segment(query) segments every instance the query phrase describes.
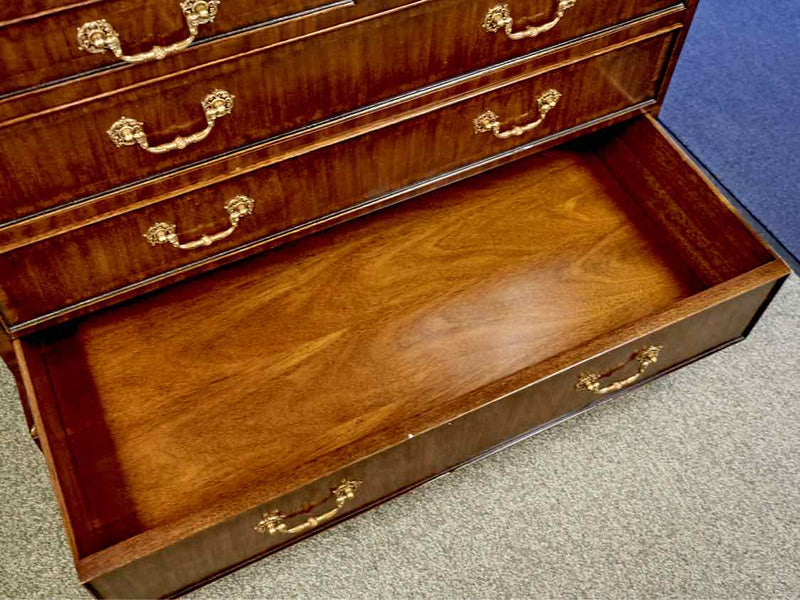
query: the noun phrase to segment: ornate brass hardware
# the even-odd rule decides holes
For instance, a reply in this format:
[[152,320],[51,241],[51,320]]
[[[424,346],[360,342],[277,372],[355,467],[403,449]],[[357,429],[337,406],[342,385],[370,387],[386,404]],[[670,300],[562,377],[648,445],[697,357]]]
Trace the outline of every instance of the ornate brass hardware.
[[553,29],[560,21],[568,10],[574,7],[578,0],[558,0],[554,17],[551,21],[537,26],[530,26],[518,32],[513,32],[513,19],[510,14],[510,10],[508,4],[498,4],[491,8],[486,15],[483,22],[483,27],[486,31],[495,33],[503,29],[507,36],[513,40],[517,40],[535,37]]
[[197,240],[186,243],[180,243],[175,223],[158,222],[150,227],[144,236],[151,245],[155,246],[161,244],[168,243],[177,248],[184,250],[189,250],[210,245],[230,236],[237,227],[241,219],[253,213],[255,201],[247,196],[238,196],[225,203],[225,209],[229,215],[230,227],[223,231],[210,235],[204,235]]
[[648,346],[637,352],[631,360],[635,360],[639,362],[638,372],[627,378],[602,387],[600,383],[604,376],[597,373],[582,373],[576,384],[576,388],[580,390],[587,390],[599,395],[604,395],[621,390],[633,384],[643,377],[647,369],[658,361],[659,354],[663,348],[662,346]]
[[189,145],[204,140],[210,133],[214,126],[216,120],[231,113],[235,97],[225,90],[215,90],[204,98],[201,104],[207,121],[207,126],[202,131],[186,136],[178,136],[172,142],[156,146],[150,146],[142,122],[123,116],[108,129],[107,133],[112,142],[118,147],[136,145],[152,153],[159,154],[178,149],[184,149]]
[[79,27],[77,33],[78,48],[91,53],[102,53],[109,50],[119,59],[128,63],[139,63],[158,60],[187,48],[195,39],[199,30],[199,25],[214,22],[221,0],[183,0],[180,4],[190,34],[188,38],[164,47],[155,46],[149,51],[131,55],[125,55],[122,49],[119,35],[108,21],[104,19],[88,22]]
[[254,526],[255,531],[263,534],[274,535],[278,534],[289,535],[304,532],[332,519],[336,516],[347,502],[353,499],[356,491],[362,482],[353,480],[343,480],[339,485],[331,490],[331,496],[335,502],[335,507],[324,513],[314,517],[310,517],[305,521],[289,529],[285,521],[288,516],[276,509],[264,513],[261,521]]
[[519,126],[515,126],[505,131],[501,131],[501,123],[497,114],[491,110],[486,111],[473,120],[474,133],[481,133],[490,132],[500,139],[505,139],[514,136],[519,136],[533,130],[543,123],[547,115],[558,103],[562,95],[560,92],[554,89],[549,89],[542,94],[537,100],[539,115],[538,119],[525,125]]

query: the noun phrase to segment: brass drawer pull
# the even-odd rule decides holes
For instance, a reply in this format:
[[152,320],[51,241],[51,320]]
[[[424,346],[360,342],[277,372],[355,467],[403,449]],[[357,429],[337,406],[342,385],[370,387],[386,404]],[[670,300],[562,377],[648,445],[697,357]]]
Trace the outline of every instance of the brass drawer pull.
[[225,90],[215,90],[204,98],[201,104],[207,121],[207,126],[202,131],[186,136],[178,136],[172,142],[156,146],[150,146],[143,128],[143,123],[134,119],[123,116],[108,129],[107,133],[112,142],[118,147],[137,145],[151,153],[159,154],[178,149],[184,149],[189,145],[204,140],[210,133],[214,126],[216,120],[231,113],[235,97]]
[[78,44],[80,49],[90,53],[102,53],[110,49],[117,58],[128,63],[140,63],[158,60],[187,48],[195,39],[198,34],[199,25],[214,22],[221,0],[183,0],[180,4],[190,34],[188,38],[164,47],[155,46],[149,51],[131,55],[125,55],[122,49],[120,39],[118,34],[110,23],[104,19],[88,22],[78,28],[77,37]]
[[497,114],[491,110],[486,111],[473,120],[474,133],[479,133],[492,132],[498,139],[505,139],[514,136],[519,136],[533,130],[543,123],[547,115],[558,103],[562,95],[560,92],[554,89],[549,89],[542,94],[537,100],[539,115],[538,119],[525,125],[513,127],[505,131],[501,131],[501,123]]
[[332,519],[336,516],[346,503],[354,498],[355,493],[362,482],[353,480],[343,480],[337,487],[332,489],[330,495],[335,501],[335,507],[326,512],[314,517],[309,517],[306,521],[290,528],[285,523],[287,515],[276,509],[264,513],[262,519],[254,528],[259,533],[272,535],[279,534],[289,535],[304,532]]
[[210,235],[204,235],[197,240],[186,243],[180,243],[178,235],[176,231],[177,227],[174,223],[158,222],[150,227],[144,236],[151,245],[155,246],[161,244],[168,243],[177,248],[184,250],[189,250],[210,245],[228,237],[235,231],[241,219],[253,213],[255,201],[247,196],[238,196],[225,203],[225,209],[229,214],[230,227],[223,231]]
[[580,390],[587,390],[599,395],[604,395],[621,390],[631,385],[636,382],[644,376],[647,369],[658,361],[659,355],[663,347],[661,346],[649,346],[639,351],[628,361],[623,366],[634,360],[638,361],[639,365],[637,373],[623,380],[615,382],[604,387],[600,387],[600,382],[604,376],[597,373],[585,373],[581,374],[576,384],[576,388]]
[[513,40],[517,40],[535,37],[553,29],[560,21],[564,16],[567,11],[575,6],[577,0],[558,0],[554,17],[551,21],[538,26],[530,26],[518,32],[513,32],[513,19],[510,14],[510,10],[508,4],[499,4],[491,8],[486,15],[483,22],[483,28],[489,32],[495,33],[503,29],[508,37]]

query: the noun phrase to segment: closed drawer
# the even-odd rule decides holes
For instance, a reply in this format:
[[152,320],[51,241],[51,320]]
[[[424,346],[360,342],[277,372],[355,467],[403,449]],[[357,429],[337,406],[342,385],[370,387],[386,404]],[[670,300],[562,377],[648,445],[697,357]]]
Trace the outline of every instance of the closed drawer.
[[194,41],[193,51],[198,44],[232,34],[245,28],[276,24],[326,10],[333,10],[354,4],[345,0],[188,0],[108,0],[97,2],[63,2],[61,6],[40,7],[36,12],[16,16],[0,14],[0,95],[23,90],[45,83],[111,66],[137,65],[165,60],[172,55],[186,51]]
[[[28,372],[35,416],[72,541],[79,575],[97,594],[110,597],[153,597],[177,592],[391,496],[467,460],[745,336],[788,268],[765,247],[651,119],[643,117],[588,139],[539,154],[221,270],[22,340],[17,345]],[[358,489],[336,489],[343,480],[362,482]]]
[[[103,2],[79,3],[71,2],[59,7],[41,7],[36,13],[0,16],[0,96],[83,74],[118,71],[124,66],[135,65],[136,69],[123,77],[127,84],[224,57],[244,42],[217,43],[235,36],[251,39],[245,46],[255,47],[259,40],[273,43],[409,3],[402,0],[370,0],[356,4],[347,0],[285,0],[279,1],[219,0],[107,0]],[[626,0],[611,8],[596,0],[581,0],[570,7],[568,2],[560,8],[557,0],[526,0],[508,8],[510,35],[519,38],[516,43],[527,50],[552,44],[655,11],[669,5],[666,0]],[[504,14],[498,9],[493,12],[500,20],[489,18],[489,29],[500,27],[506,37]],[[466,8],[466,18],[478,18],[477,5]],[[444,22],[440,36],[445,37],[455,32]],[[107,41],[109,33],[116,43],[93,43],[98,36]],[[296,29],[296,20],[308,21]],[[487,14],[488,5],[478,9]]]
[[[3,315],[11,325],[29,322],[129,286],[147,284],[152,280],[207,265],[209,261],[226,258],[236,248],[269,243],[283,233],[325,218],[343,218],[342,211],[362,212],[365,203],[375,208],[392,200],[381,197],[399,189],[424,185],[426,181],[483,159],[532,144],[553,135],[652,101],[658,92],[665,62],[675,34],[669,32],[601,53],[575,63],[543,73],[532,72],[525,79],[408,120],[214,185],[27,245],[0,255],[0,285],[5,293]],[[251,199],[253,204],[236,204],[249,215],[229,215],[229,202],[241,196]],[[173,233],[172,243],[157,243],[159,232],[164,239]],[[489,111],[497,116],[496,125],[485,122]],[[154,228],[151,243],[145,236]],[[476,121],[484,128],[476,133]]]
[[[276,141],[274,136],[296,134],[304,127],[448,79],[531,51],[539,41],[515,41],[484,30],[481,25],[486,9],[484,1],[438,0],[411,6],[341,28],[335,28],[288,43],[267,46],[176,73],[167,74],[150,83],[118,85],[98,95],[76,98],[73,102],[0,122],[0,171],[10,175],[0,180],[0,224],[41,212],[65,203],[84,201],[94,195],[229,152]],[[620,14],[587,5],[586,11],[569,14],[590,30],[616,19]],[[632,14],[663,3],[638,1],[614,4]],[[233,103],[205,101],[214,90],[222,90],[234,98]],[[148,148],[140,147],[136,140],[147,142]],[[422,38],[432,41],[420,46]]]

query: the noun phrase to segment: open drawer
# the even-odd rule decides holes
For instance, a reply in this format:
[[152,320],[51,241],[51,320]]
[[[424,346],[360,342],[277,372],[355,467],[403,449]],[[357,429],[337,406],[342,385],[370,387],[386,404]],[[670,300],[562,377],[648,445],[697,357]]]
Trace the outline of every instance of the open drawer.
[[789,270],[750,230],[650,117],[642,117],[593,136],[522,160],[139,299],[33,335],[17,343],[36,419],[81,579],[102,597],[149,597],[179,593],[373,505],[460,464],[745,336]]

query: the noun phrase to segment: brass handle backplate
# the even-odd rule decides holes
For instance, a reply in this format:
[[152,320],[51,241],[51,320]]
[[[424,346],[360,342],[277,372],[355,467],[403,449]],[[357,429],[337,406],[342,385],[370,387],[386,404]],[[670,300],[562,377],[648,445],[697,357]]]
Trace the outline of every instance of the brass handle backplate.
[[558,90],[553,89],[549,89],[537,98],[539,117],[538,119],[525,125],[515,126],[505,131],[501,131],[502,125],[497,114],[491,110],[486,111],[473,120],[474,133],[483,133],[490,132],[500,139],[505,139],[515,136],[519,136],[535,129],[543,123],[547,115],[558,103],[562,95]]
[[636,373],[625,379],[610,384],[601,388],[601,381],[605,376],[598,373],[582,373],[579,378],[576,384],[576,389],[589,391],[599,395],[604,395],[621,390],[631,385],[641,379],[650,366],[657,363],[662,346],[648,346],[636,353],[626,364],[635,359],[638,363],[638,369]]
[[510,9],[508,4],[498,4],[491,8],[486,15],[483,22],[483,28],[489,32],[496,33],[502,29],[510,39],[517,40],[535,37],[553,29],[565,15],[567,11],[575,6],[578,0],[557,0],[555,15],[553,19],[543,24],[536,26],[529,26],[520,31],[513,32],[513,19],[510,14]]
[[227,91],[221,90],[215,90],[204,98],[201,104],[206,118],[207,125],[202,131],[186,136],[178,136],[172,142],[155,146],[149,144],[143,123],[134,119],[124,116],[111,125],[107,133],[112,142],[118,147],[129,146],[138,144],[141,148],[155,154],[162,154],[173,150],[186,148],[188,145],[202,141],[209,135],[214,126],[216,120],[231,113],[235,97]]
[[151,226],[144,235],[148,242],[154,246],[167,243],[182,250],[189,250],[210,245],[228,237],[233,234],[241,219],[253,213],[255,201],[247,196],[238,196],[225,203],[225,209],[229,216],[230,225],[226,230],[210,235],[205,235],[194,241],[181,244],[175,223],[158,222]]
[[337,515],[347,502],[353,499],[356,491],[362,482],[353,480],[343,480],[339,485],[331,490],[331,496],[335,502],[334,508],[317,516],[310,517],[305,521],[291,528],[285,523],[287,515],[276,509],[264,513],[262,518],[254,528],[258,533],[273,535],[279,534],[288,535],[304,532],[332,519]]
[[199,30],[199,25],[214,22],[221,0],[183,0],[180,4],[189,32],[189,37],[164,47],[155,46],[149,51],[131,55],[127,55],[123,52],[119,35],[110,23],[104,19],[88,22],[79,27],[77,33],[78,45],[80,49],[93,54],[105,52],[109,50],[119,59],[128,63],[140,63],[158,60],[187,48],[195,39]]

